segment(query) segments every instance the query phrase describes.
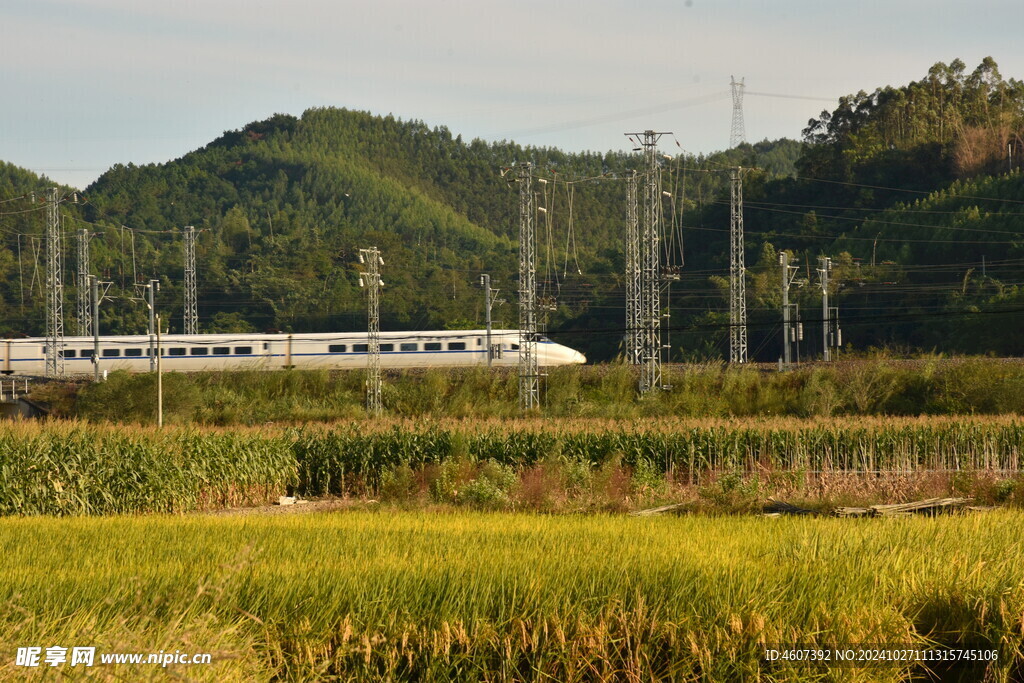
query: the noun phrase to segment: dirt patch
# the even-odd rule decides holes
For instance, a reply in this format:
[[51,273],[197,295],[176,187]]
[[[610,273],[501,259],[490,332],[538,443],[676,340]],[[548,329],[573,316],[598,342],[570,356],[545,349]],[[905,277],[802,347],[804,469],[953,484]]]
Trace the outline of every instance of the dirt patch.
[[307,500],[301,499],[292,504],[274,504],[250,507],[227,508],[205,512],[200,514],[218,515],[282,515],[335,512],[371,509],[377,505],[376,501],[333,497],[329,498]]

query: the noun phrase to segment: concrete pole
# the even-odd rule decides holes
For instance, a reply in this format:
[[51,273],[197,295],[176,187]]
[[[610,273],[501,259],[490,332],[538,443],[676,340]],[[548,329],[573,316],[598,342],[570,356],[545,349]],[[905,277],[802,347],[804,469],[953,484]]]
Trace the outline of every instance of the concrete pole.
[[480,281],[485,293],[486,329],[486,342],[487,362],[488,368],[492,368],[492,331],[491,308],[491,282],[489,274],[482,274]]
[[162,366],[160,348],[161,341],[160,340],[160,317],[156,315],[155,319],[156,341],[156,364],[157,386],[157,427],[163,427],[163,408],[162,385]]

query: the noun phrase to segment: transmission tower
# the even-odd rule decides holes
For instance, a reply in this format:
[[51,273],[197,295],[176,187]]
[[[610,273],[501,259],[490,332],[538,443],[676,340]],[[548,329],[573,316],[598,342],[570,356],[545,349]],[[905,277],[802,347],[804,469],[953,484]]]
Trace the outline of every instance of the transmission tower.
[[733,106],[732,121],[730,140],[730,148],[734,148],[740,144],[746,141],[743,113],[743,99],[744,81],[743,77],[738,84],[731,75],[731,86]]
[[195,260],[195,232],[193,226],[186,226],[184,232],[184,334],[191,335],[198,334],[197,287]]
[[382,411],[382,388],[380,360],[379,297],[380,287],[384,284],[380,277],[380,268],[383,262],[377,247],[359,249],[359,261],[367,266],[367,272],[360,274],[360,285],[366,288],[368,292],[367,381],[367,411],[373,415],[379,415]]
[[45,374],[51,377],[62,377],[64,373],[64,339],[61,231],[58,188],[54,187],[50,191],[50,195],[47,205],[46,250],[46,286],[47,290],[46,315]]
[[82,228],[77,235],[77,266],[76,281],[77,307],[76,311],[77,335],[84,337],[92,334],[92,310],[90,293],[89,276],[90,267],[89,260],[89,247],[90,235],[87,229]]
[[746,298],[745,293],[745,268],[741,168],[731,170],[730,272],[730,363],[746,363],[748,359]]
[[521,162],[518,166],[520,231],[519,268],[519,407],[523,411],[539,406],[539,370],[537,352],[537,313],[535,228],[533,219],[534,201],[532,190],[532,166],[530,162]]
[[626,133],[630,137],[635,136],[641,140],[641,148],[644,152],[647,169],[645,174],[643,223],[640,229],[640,346],[639,359],[642,366],[639,390],[644,393],[656,388],[662,388],[662,362],[660,287],[662,280],[660,257],[661,225],[661,178],[657,155],[657,142],[664,133],[648,130],[641,133]]
[[626,354],[627,362],[632,365],[639,365],[641,361],[640,355],[642,346],[641,290],[640,237],[637,196],[637,171],[631,171],[627,178],[626,262]]

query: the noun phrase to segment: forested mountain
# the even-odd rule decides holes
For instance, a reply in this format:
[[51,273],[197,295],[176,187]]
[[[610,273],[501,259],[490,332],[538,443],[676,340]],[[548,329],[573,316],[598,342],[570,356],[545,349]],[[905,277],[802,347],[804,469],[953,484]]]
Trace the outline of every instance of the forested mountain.
[[[540,258],[538,276],[550,331],[597,360],[615,356],[623,333],[626,174],[644,165],[639,153],[576,153],[454,137],[447,129],[342,109],[312,109],[298,118],[281,114],[227,133],[205,147],[164,165],[116,166],[63,204],[67,301],[74,301],[75,235],[84,228],[90,235],[91,270],[112,284],[100,313],[104,331],[133,334],[145,330],[146,312],[133,285],[159,277],[158,307],[174,332],[182,321],[182,227],[196,226],[201,331],[364,329],[366,295],[358,288],[356,255],[360,247],[377,246],[385,258],[381,312],[383,330],[481,326],[484,316],[478,275],[489,272],[506,303],[495,310],[496,324],[516,325],[518,189],[509,170],[519,161],[532,161]],[[1024,86],[1001,77],[994,62],[987,60],[969,74],[961,62],[935,65],[922,81],[842,98],[836,109],[808,123],[804,141],[767,141],[704,157],[679,155],[661,160],[666,262],[682,267],[670,294],[673,359],[721,356],[726,338],[730,168],[743,167],[751,349],[758,360],[778,357],[779,248],[800,259],[811,282],[793,293],[808,325],[804,354],[817,353],[813,322],[821,316],[814,260],[821,254],[834,257],[833,293],[848,344],[998,353],[1024,353],[1012,330],[1024,268],[1021,249],[1024,190],[1018,168],[1024,128]],[[49,182],[6,164],[0,167],[0,273],[0,328],[4,335],[42,333],[42,196]],[[73,305],[64,305],[67,333],[74,332]]]

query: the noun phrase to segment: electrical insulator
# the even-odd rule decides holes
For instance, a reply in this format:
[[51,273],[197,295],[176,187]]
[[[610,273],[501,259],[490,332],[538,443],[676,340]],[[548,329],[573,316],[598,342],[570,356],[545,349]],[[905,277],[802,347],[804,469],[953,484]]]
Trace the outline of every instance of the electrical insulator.
[[842,336],[841,329],[837,329],[836,336],[837,334],[837,339],[836,346],[841,348],[842,344]]
[[804,328],[802,323],[797,323],[797,337],[798,341],[803,341],[804,337]]

